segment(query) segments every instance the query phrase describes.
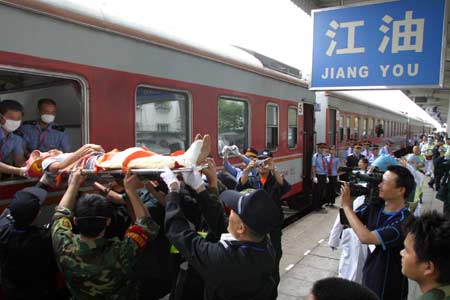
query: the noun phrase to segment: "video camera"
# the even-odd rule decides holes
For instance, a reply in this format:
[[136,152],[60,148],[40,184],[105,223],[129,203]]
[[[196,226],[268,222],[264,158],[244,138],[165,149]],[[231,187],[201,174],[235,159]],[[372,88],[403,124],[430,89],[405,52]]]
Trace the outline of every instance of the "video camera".
[[340,178],[344,177],[349,184],[350,188],[350,195],[356,197],[364,195],[366,200],[364,201],[369,204],[374,203],[378,203],[382,201],[379,197],[379,193],[378,186],[382,181],[382,177],[384,172],[375,170],[368,174],[362,173],[359,169],[355,168],[347,167],[339,167],[338,170],[339,173],[345,173],[345,176],[340,177]]

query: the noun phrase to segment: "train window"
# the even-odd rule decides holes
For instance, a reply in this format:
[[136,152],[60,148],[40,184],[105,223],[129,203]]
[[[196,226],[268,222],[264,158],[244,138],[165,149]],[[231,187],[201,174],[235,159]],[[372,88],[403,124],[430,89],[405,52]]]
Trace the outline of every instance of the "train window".
[[342,115],[340,116],[339,125],[339,140],[341,143],[344,139],[344,116]]
[[351,127],[350,129],[351,125],[350,126],[351,122],[351,116],[347,116],[346,119],[346,138],[349,139],[351,138]]
[[225,145],[237,145],[241,151],[248,146],[248,105],[246,101],[226,98],[219,98],[218,105],[218,149],[220,153]]
[[297,121],[297,107],[289,107],[288,110],[288,148],[296,148],[297,146],[297,126],[298,128]]
[[136,146],[144,146],[157,153],[166,154],[187,148],[188,140],[188,95],[181,92],[143,87],[138,87],[136,99]]
[[354,120],[355,124],[354,122],[354,127],[355,133],[354,132],[354,137],[357,141],[359,139],[360,129],[360,121],[359,117],[355,117]]
[[368,137],[368,118],[364,118],[366,119],[363,119],[363,136],[366,140]]
[[278,128],[279,124],[278,117],[278,106],[274,104],[268,104],[266,110],[266,148],[269,149],[276,149],[278,145]]
[[[16,70],[9,68],[0,68],[0,101],[7,100],[13,100],[20,103],[24,108],[24,113],[22,119],[23,125],[19,130],[28,142],[25,145],[25,151],[23,155],[17,153],[13,156],[12,152],[2,157],[1,161],[17,167],[23,163],[28,153],[38,148],[42,151],[46,151],[56,148],[67,152],[72,151],[80,147],[83,143],[87,142],[87,134],[88,130],[87,126],[83,126],[84,122],[83,116],[86,115],[84,109],[86,90],[86,86],[81,79],[74,76],[32,71]],[[36,137],[34,129],[39,130],[33,126],[38,126],[43,129],[46,123],[41,120],[37,105],[39,100],[44,98],[51,99],[56,105],[56,114],[55,123],[51,122],[53,128],[61,132],[67,137],[68,143],[62,141],[58,139],[52,138],[44,134],[39,143],[34,138],[28,139],[28,136]],[[19,177],[0,173],[0,190],[2,190],[1,186],[29,180]],[[0,157],[5,153],[3,152]]]

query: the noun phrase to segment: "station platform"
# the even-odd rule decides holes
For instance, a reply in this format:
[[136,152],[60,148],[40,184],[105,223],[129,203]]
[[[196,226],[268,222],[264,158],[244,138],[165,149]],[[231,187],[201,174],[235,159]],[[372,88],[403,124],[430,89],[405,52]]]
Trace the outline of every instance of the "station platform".
[[[281,281],[278,289],[279,293],[278,300],[302,300],[306,298],[310,291],[314,282],[323,278],[337,276],[340,254],[340,249],[332,251],[327,242],[328,237],[337,215],[340,202],[338,197],[336,207],[332,208],[327,208],[327,214],[315,213],[311,213],[305,216],[296,222],[284,228],[282,237],[283,255],[280,264],[280,269]],[[444,203],[434,198],[437,192],[426,186],[423,197],[422,212],[429,210],[437,210],[442,212]],[[415,282],[409,280],[409,291],[408,300],[416,300],[421,294],[420,290]]]

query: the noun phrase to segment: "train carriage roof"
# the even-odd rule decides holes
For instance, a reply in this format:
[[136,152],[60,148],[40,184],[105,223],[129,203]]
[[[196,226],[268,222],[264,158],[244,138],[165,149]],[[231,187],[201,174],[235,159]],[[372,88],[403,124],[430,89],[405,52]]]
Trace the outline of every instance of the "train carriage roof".
[[371,90],[369,91],[335,91],[327,93],[330,96],[334,96],[338,98],[346,98],[373,106],[379,107],[385,110],[391,111],[403,117],[412,119],[422,123],[430,124],[437,128],[441,125],[416,104],[412,101],[400,90]]

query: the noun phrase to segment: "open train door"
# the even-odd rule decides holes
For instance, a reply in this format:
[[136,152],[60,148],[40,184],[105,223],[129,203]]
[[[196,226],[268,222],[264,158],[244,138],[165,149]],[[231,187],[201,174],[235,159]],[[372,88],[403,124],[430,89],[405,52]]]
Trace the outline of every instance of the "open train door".
[[[304,152],[303,161],[303,190],[306,202],[312,201],[311,197],[312,191],[311,166],[312,168],[312,157],[314,153],[314,125],[315,121],[314,116],[314,105],[304,103],[303,106],[303,154]],[[311,203],[306,204],[309,206]]]

